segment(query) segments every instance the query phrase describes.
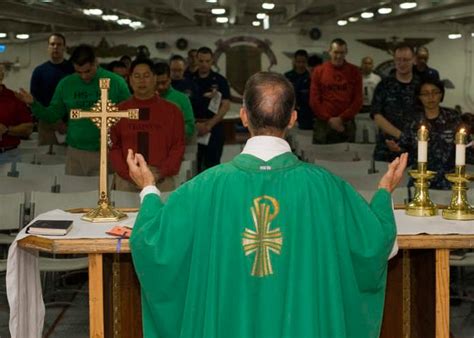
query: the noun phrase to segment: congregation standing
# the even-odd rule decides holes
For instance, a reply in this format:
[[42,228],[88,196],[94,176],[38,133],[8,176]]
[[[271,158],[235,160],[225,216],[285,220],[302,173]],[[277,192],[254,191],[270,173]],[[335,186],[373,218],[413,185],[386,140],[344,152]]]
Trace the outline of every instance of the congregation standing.
[[[386,76],[382,77],[374,71],[374,62],[371,56],[363,57],[359,68],[345,60],[349,50],[346,41],[337,37],[329,43],[327,61],[302,49],[295,52],[293,58],[293,68],[284,74],[292,84],[296,94],[297,124],[301,130],[313,130],[313,143],[354,142],[356,131],[355,116],[368,113],[373,120],[377,130],[373,160],[391,162],[405,150],[413,155],[416,150],[415,139],[411,138],[408,132],[413,123],[423,118],[423,103],[419,88],[428,80],[440,80],[439,72],[428,65],[429,51],[424,45],[416,49],[405,43],[397,45],[393,50],[394,69]],[[81,45],[75,49],[69,60],[65,60],[66,38],[61,33],[53,33],[47,39],[49,60],[36,67],[31,76],[30,93],[23,90],[16,96],[27,105],[17,102],[18,106],[31,113],[32,121],[36,121],[39,134],[39,144],[58,144],[64,142],[57,139],[64,139],[67,146],[66,174],[77,175],[96,175],[98,171],[98,132],[93,123],[87,120],[68,121],[69,109],[88,109],[98,98],[98,78],[111,77],[110,97],[113,103],[118,104],[130,98],[134,91],[131,76],[131,57],[125,56],[108,64],[106,69],[100,66],[92,48],[86,45]],[[230,108],[230,88],[226,78],[213,70],[214,56],[211,49],[204,47],[197,49],[190,49],[186,58],[180,55],[172,55],[167,63],[162,62],[152,66],[154,93],[177,106],[183,117],[185,141],[188,145],[197,143],[197,169],[201,172],[220,163],[225,139],[223,119]],[[447,133],[446,128],[453,132],[461,125],[461,113],[454,118],[456,123],[433,129],[434,133]],[[444,160],[435,154],[431,159],[435,168],[444,168]],[[442,113],[430,116],[431,125],[443,125],[438,119],[444,121]],[[17,146],[16,142],[6,144],[3,153]],[[28,137],[29,133],[20,133],[16,138]],[[451,155],[454,147],[447,146]],[[173,128],[171,122],[164,129]],[[469,149],[468,160],[473,157]]]
[[[208,46],[189,51],[186,61],[182,56],[172,56],[168,63],[155,63],[146,56],[116,60],[106,69],[100,65],[92,47],[87,45],[76,46],[69,61],[64,60],[65,37],[54,33],[48,40],[50,60],[36,69],[32,76],[30,92],[22,90],[15,95],[2,84],[4,70],[0,67],[0,99],[8,102],[15,114],[0,112],[0,155],[15,150],[21,139],[31,134],[33,117],[41,124],[41,142],[59,144],[58,135],[66,134],[66,175],[97,176],[99,169],[99,131],[90,119],[68,120],[70,109],[88,110],[99,100],[99,78],[111,78],[109,99],[121,109],[139,108],[139,120],[121,119],[111,130],[110,160],[116,189],[140,193],[142,205],[131,240],[132,255],[143,292],[145,334],[152,336],[184,336],[225,337],[229,327],[243,337],[306,334],[316,337],[362,335],[375,338],[380,331],[388,259],[396,252],[396,230],[390,195],[400,181],[407,162],[415,164],[416,131],[422,122],[431,130],[429,165],[441,173],[452,171],[454,134],[464,122],[459,112],[440,106],[446,91],[436,70],[428,66],[429,50],[401,44],[393,49],[394,72],[383,78],[374,73],[372,57],[363,57],[360,68],[346,61],[349,50],[347,42],[339,38],[332,40],[328,48],[329,60],[312,61],[313,70],[309,70],[309,54],[303,50],[295,51],[293,69],[284,75],[262,71],[252,75],[246,85],[240,116],[251,137],[242,152],[229,163],[220,165],[225,140],[223,119],[230,109],[231,94],[227,78],[213,70],[214,54]],[[295,156],[285,139],[292,126],[313,131],[313,144],[355,142],[356,116],[365,113],[370,115],[378,129],[374,153],[374,160],[391,162],[370,205],[352,187],[340,178],[319,167],[303,162]],[[201,175],[175,192],[165,205],[159,197],[161,191],[172,191],[178,188],[174,182],[187,145],[197,145],[197,168]],[[277,326],[262,314],[261,307],[271,306],[283,321]],[[259,236],[268,236],[268,252],[254,245]],[[231,295],[237,289],[240,294],[259,295],[239,302]],[[433,188],[449,189],[441,174],[434,182]],[[308,295],[300,292],[314,287],[313,302],[307,302]],[[280,227],[270,229],[271,221],[279,215]],[[237,280],[235,287],[230,284],[215,285],[216,281]],[[40,88],[41,76],[48,76],[47,86]],[[229,262],[237,266],[237,270],[226,269]],[[249,230],[248,220],[253,220],[255,230]],[[344,201],[338,207],[330,204],[334,201]],[[329,260],[331,265],[323,271],[319,271]],[[280,257],[272,261],[269,251]],[[310,224],[302,230],[296,224]]]

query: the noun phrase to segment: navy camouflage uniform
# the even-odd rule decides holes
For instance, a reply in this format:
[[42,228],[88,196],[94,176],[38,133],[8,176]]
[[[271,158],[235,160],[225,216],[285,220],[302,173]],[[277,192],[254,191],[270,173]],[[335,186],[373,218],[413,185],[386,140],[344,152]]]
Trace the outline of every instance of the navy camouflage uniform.
[[291,82],[294,88],[296,99],[296,108],[298,116],[298,128],[305,130],[312,130],[314,122],[314,115],[309,105],[309,96],[311,80],[309,70],[301,74],[298,73],[294,70],[284,73],[284,76]]
[[[415,107],[416,109],[415,101],[416,103],[415,90],[420,82],[419,78],[414,75],[410,83],[403,83],[397,80],[394,74],[383,79],[377,86],[374,93],[371,110],[371,117],[373,118],[375,114],[380,114],[399,130],[403,130],[416,118]],[[391,162],[401,154],[390,151],[386,145],[385,139],[395,139],[379,130],[376,140],[376,144],[373,156],[375,161],[380,161]]]
[[409,162],[415,169],[417,165],[417,134],[418,130],[423,123],[429,130],[428,153],[428,161],[427,166],[428,170],[435,171],[436,175],[430,182],[430,188],[434,189],[447,190],[451,188],[451,183],[445,178],[445,174],[454,172],[455,164],[455,135],[461,124],[461,117],[460,113],[452,109],[440,107],[440,112],[437,118],[433,119],[426,119],[423,112],[419,114],[419,118],[404,129],[400,138],[399,143],[400,147],[406,149],[409,153]]

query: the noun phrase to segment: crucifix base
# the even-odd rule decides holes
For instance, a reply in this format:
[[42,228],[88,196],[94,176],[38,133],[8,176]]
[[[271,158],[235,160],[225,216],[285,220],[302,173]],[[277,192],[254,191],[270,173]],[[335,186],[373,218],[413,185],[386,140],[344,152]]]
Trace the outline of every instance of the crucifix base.
[[118,210],[106,203],[99,203],[99,206],[96,208],[91,210],[81,217],[81,219],[90,222],[98,223],[101,222],[114,222],[128,217],[126,214]]

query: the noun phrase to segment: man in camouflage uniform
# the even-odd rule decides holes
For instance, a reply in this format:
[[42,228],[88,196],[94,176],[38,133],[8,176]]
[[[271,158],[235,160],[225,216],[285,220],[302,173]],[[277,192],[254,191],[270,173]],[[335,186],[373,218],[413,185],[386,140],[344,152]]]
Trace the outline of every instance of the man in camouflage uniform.
[[291,82],[294,88],[296,97],[296,108],[298,115],[298,128],[305,130],[313,130],[314,116],[309,104],[309,93],[311,80],[311,76],[308,70],[308,54],[306,50],[299,49],[294,53],[293,64],[293,69],[284,74],[287,79]]
[[375,90],[372,102],[371,116],[374,120],[379,129],[376,141],[376,145],[373,156],[375,161],[383,161],[390,162],[401,154],[390,151],[386,144],[386,140],[395,140],[400,138],[402,130],[408,126],[413,120],[415,116],[415,89],[419,84],[419,80],[412,72],[414,61],[414,51],[411,46],[404,44],[400,44],[395,48],[394,53],[395,73],[384,79],[379,83]]

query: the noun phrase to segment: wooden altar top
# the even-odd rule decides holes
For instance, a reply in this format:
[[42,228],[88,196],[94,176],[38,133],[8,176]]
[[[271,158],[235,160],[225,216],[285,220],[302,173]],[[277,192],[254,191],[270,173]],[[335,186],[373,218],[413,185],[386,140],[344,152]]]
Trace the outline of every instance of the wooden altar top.
[[[61,254],[78,254],[95,253],[100,254],[117,252],[117,238],[83,239],[48,238],[37,236],[30,236],[18,241],[19,247],[30,249],[35,249],[46,252]],[[398,245],[400,249],[463,249],[474,248],[474,235],[458,235],[454,234],[444,235],[440,235],[419,234],[417,235],[398,235],[397,238]],[[120,253],[130,253],[129,239],[122,239]],[[67,210],[72,213],[82,213],[87,211],[88,209],[79,208]],[[124,212],[137,212],[138,208],[119,208]],[[395,209],[403,209],[404,205],[395,205]],[[446,206],[439,206],[440,210]]]
[[[47,238],[36,236],[29,236],[19,241],[19,246],[28,249],[35,249],[46,252],[61,254],[108,253],[115,253],[117,248],[117,239],[113,238],[107,239],[81,239]],[[474,247],[474,235],[400,235],[397,237],[399,249],[465,249]],[[120,253],[130,253],[129,239],[123,239],[121,245]]]

